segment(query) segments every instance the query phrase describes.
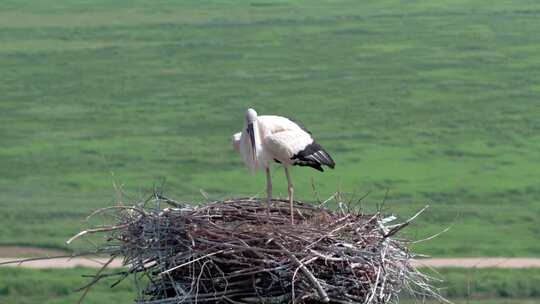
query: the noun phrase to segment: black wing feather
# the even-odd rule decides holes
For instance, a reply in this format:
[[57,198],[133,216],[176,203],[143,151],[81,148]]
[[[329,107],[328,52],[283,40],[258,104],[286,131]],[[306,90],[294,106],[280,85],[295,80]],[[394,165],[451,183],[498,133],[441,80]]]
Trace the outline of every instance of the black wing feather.
[[328,153],[317,143],[314,140],[311,144],[307,145],[304,149],[300,151],[291,158],[294,162],[293,165],[304,166],[309,166],[319,171],[324,171],[321,165],[324,165],[334,169],[335,165],[334,161]]

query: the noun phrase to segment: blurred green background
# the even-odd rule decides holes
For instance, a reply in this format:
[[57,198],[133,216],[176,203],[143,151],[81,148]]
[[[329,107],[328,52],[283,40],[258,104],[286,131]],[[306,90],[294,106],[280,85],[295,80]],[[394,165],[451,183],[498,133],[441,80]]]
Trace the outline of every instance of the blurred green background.
[[[298,199],[311,201],[326,198],[339,189],[354,198],[370,192],[361,207],[373,211],[389,189],[385,211],[407,217],[428,203],[432,206],[408,231],[407,237],[421,239],[452,225],[450,232],[414,248],[418,252],[435,256],[538,256],[540,252],[540,118],[540,3],[536,1],[479,0],[427,1],[320,1],[216,1],[4,0],[0,2],[0,236],[0,245],[65,248],[64,241],[83,227],[85,216],[95,209],[113,204],[121,191],[132,201],[145,197],[157,186],[178,200],[204,201],[200,188],[212,199],[250,195],[264,195],[264,175],[250,176],[231,147],[230,136],[241,129],[245,108],[254,107],[259,113],[289,116],[305,125],[336,160],[336,170],[321,173],[305,168],[295,168],[292,173]],[[273,170],[276,194],[286,196],[286,182],[280,167]]]
[[[435,284],[440,288],[440,293],[456,304],[536,304],[540,296],[540,270],[536,269],[527,270],[447,268],[449,269],[440,269],[437,275],[426,269],[425,271],[439,278],[444,277],[445,282]],[[0,303],[32,304],[36,303],[47,304],[75,304],[79,299],[82,292],[72,292],[88,282],[97,270],[80,268],[65,270],[37,270],[0,268]],[[133,281],[128,279],[111,289],[110,285],[114,283],[116,279],[111,278],[103,280],[92,288],[83,303],[88,304],[116,303],[121,304],[130,304],[136,298],[136,294]],[[414,299],[404,294],[399,302],[404,304],[423,303],[436,304],[435,300],[424,302],[420,299]]]

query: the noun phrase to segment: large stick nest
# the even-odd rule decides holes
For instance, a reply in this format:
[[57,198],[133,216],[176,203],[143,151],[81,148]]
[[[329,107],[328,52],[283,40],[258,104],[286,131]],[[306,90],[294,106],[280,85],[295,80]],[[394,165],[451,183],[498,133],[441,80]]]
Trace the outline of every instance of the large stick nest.
[[[121,273],[122,277],[133,275],[138,282],[144,282],[145,287],[141,288],[137,303],[152,304],[195,303],[384,303],[397,302],[399,292],[404,288],[416,294],[437,296],[429,283],[429,278],[417,271],[411,264],[412,255],[404,242],[394,239],[393,235],[410,222],[388,225],[389,218],[383,218],[381,213],[367,215],[346,210],[336,212],[309,204],[294,202],[295,224],[290,223],[289,203],[281,200],[273,200],[269,210],[265,201],[250,199],[233,199],[197,206],[185,205],[157,195],[149,202],[132,207],[115,206],[107,209],[112,210],[118,221],[113,226],[84,231],[75,237],[91,232],[108,232],[108,241],[99,250],[115,257],[122,257],[129,270]],[[161,209],[158,204],[169,203],[173,208]]]

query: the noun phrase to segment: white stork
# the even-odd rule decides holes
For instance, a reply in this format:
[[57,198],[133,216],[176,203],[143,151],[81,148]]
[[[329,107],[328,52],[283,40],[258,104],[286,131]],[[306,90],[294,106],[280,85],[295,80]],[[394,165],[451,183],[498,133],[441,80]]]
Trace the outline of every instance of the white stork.
[[288,168],[293,165],[304,166],[308,166],[320,171],[324,171],[322,167],[324,165],[334,169],[335,163],[329,154],[312,138],[311,133],[287,118],[273,115],[266,115],[258,116],[254,109],[248,109],[246,113],[243,131],[233,135],[233,145],[236,151],[240,153],[243,160],[253,173],[260,169],[264,169],[266,173],[267,185],[267,201],[269,207],[272,197],[272,187],[270,169],[270,165],[272,161],[280,163],[284,168],[288,183],[288,198],[290,205],[291,219],[291,223],[294,224],[293,195],[294,191]]

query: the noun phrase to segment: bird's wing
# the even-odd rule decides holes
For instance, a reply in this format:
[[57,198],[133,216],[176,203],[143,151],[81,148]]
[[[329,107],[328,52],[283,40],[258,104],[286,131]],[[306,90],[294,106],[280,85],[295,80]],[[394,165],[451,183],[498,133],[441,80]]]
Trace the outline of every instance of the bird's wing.
[[269,151],[272,158],[276,159],[285,164],[293,164],[292,161],[293,156],[314,141],[313,140],[310,135],[303,130],[299,129],[300,130],[288,130],[275,132],[265,137],[263,141],[264,148]]
[[300,126],[294,122],[289,119],[285,117],[273,115],[263,115],[258,117],[259,122],[263,125],[265,129],[271,133],[276,133],[286,131],[294,131],[299,130],[306,131]]
[[290,165],[309,166],[320,171],[323,171],[322,166],[324,165],[334,169],[335,165],[335,162],[327,152],[317,143],[313,139],[308,133],[302,130],[292,130],[290,131],[284,131],[275,133],[265,137],[264,144],[266,149],[270,152],[270,156],[282,163]]
[[323,164],[333,169],[335,168],[335,163],[331,156],[317,143],[313,141],[292,157],[295,165],[306,166],[310,166],[318,170],[323,171],[321,167]]

